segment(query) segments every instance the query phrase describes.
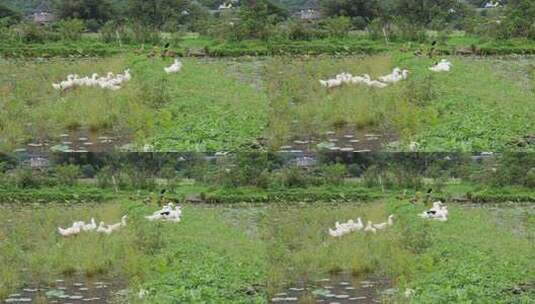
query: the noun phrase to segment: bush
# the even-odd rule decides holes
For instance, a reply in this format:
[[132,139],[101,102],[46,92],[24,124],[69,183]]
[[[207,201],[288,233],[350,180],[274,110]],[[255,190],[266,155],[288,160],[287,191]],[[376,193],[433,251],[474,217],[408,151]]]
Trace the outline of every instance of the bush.
[[342,184],[344,180],[348,173],[347,170],[346,166],[343,164],[337,163],[339,164],[329,165],[324,165],[320,168],[321,174],[327,184],[338,185]]
[[104,166],[106,167],[101,168],[96,175],[97,185],[102,188],[107,188],[116,185],[116,181],[114,175],[113,169],[109,166]]
[[310,40],[314,37],[314,33],[310,28],[307,23],[306,23],[299,21],[290,21],[288,24],[288,38],[291,40]]
[[90,164],[86,164],[82,166],[80,168],[82,176],[86,178],[94,178],[96,174],[96,171],[94,167]]
[[146,170],[143,170],[134,166],[129,165],[122,168],[121,173],[120,184],[121,188],[132,188],[137,190],[140,189],[154,190],[156,187],[156,181],[154,175],[150,172]]
[[145,103],[151,107],[155,108],[159,108],[166,104],[170,99],[168,80],[168,78],[162,76],[162,77],[157,78],[143,79],[141,85],[141,90],[139,91],[140,97]]
[[36,24],[32,22],[21,22],[13,28],[14,32],[16,35],[19,41],[27,43],[42,43],[48,39],[48,34],[43,26],[42,28]]
[[57,25],[57,30],[62,40],[77,41],[81,39],[82,34],[85,30],[85,25],[83,21],[78,19],[70,19],[66,20],[62,20],[56,23],[56,27]]
[[89,32],[96,33],[98,32],[102,25],[98,20],[92,19],[88,19],[90,20],[85,20],[85,27]]
[[72,186],[76,184],[77,183],[77,179],[81,176],[81,171],[79,167],[75,165],[69,164],[70,165],[57,166],[55,169],[56,177],[60,185]]
[[340,38],[347,37],[350,29],[351,27],[351,22],[349,18],[347,17],[342,16],[338,17],[335,17],[329,18],[325,20],[325,27],[328,32],[330,37]]
[[535,167],[533,167],[527,172],[525,182],[525,186],[532,188],[535,188]]
[[281,188],[306,187],[313,184],[319,185],[320,181],[307,173],[303,169],[296,166],[288,166],[277,171],[273,173],[273,186],[277,188]]
[[39,187],[42,183],[41,176],[35,172],[31,168],[23,167],[19,167],[10,172],[13,178],[16,187],[21,188],[35,188]]

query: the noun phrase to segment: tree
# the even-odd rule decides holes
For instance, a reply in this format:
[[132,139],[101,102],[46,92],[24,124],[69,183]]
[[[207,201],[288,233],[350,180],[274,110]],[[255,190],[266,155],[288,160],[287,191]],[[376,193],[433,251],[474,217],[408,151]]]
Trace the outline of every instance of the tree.
[[351,23],[349,18],[344,16],[339,16],[341,17],[333,17],[326,19],[325,24],[325,26],[328,31],[330,36],[333,37],[338,37],[338,38],[347,36],[351,27]]
[[353,18],[356,17],[364,18],[368,22],[379,16],[380,10],[380,2],[377,0],[324,0],[321,4],[323,12],[327,16],[344,16]]
[[184,11],[187,11],[189,3],[185,0],[129,0],[129,16],[145,25],[154,27],[160,29],[163,25],[179,18]]
[[20,21],[21,17],[20,13],[10,8],[3,4],[0,4],[0,20],[5,19],[7,24],[11,24]]
[[240,6],[240,19],[239,30],[241,37],[239,38],[256,38],[265,39],[269,34],[267,28],[271,25],[275,24],[284,20],[288,17],[287,11],[267,0],[250,0]]
[[96,20],[101,23],[103,23],[111,19],[114,15],[112,4],[109,0],[60,0],[57,4],[56,8],[58,13],[59,17],[63,19],[75,19],[92,20]]
[[506,17],[503,23],[503,31],[505,31],[504,36],[523,37],[527,37],[535,39],[535,2],[532,0],[510,0],[506,10]]
[[394,9],[397,15],[405,19],[410,23],[422,26],[428,26],[433,23],[447,22],[449,20],[454,18],[463,12],[465,9],[462,3],[456,0],[395,0]]

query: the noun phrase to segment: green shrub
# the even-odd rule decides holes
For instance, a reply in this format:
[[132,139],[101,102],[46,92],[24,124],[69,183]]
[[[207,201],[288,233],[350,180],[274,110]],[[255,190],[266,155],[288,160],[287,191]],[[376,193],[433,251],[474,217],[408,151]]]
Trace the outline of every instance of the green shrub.
[[329,18],[325,20],[325,27],[328,32],[330,37],[340,38],[347,37],[350,29],[351,27],[351,22],[349,18],[344,16],[339,16],[341,17],[335,17]]
[[41,183],[40,175],[35,173],[31,168],[23,167],[19,167],[10,172],[12,174],[16,187],[21,188],[31,188],[40,187]]
[[535,167],[533,167],[527,172],[525,180],[525,186],[533,188],[535,188]]
[[77,183],[77,179],[81,176],[81,172],[80,167],[72,164],[68,164],[70,165],[65,165],[57,166],[53,169],[55,169],[56,177],[60,185],[73,186]]
[[170,95],[168,81],[168,77],[160,77],[147,79],[143,79],[141,85],[141,90],[139,90],[139,98],[145,102],[148,106],[155,108],[159,108],[166,104],[170,99]]
[[73,41],[77,41],[81,39],[82,34],[85,30],[85,26],[84,21],[77,19],[70,19],[66,20],[62,20],[56,23],[56,27],[57,25],[57,30],[59,34],[63,40]]
[[321,175],[322,175],[324,179],[326,184],[334,185],[338,185],[342,184],[344,180],[347,175],[347,169],[345,165],[340,163],[336,163],[338,164],[330,165],[323,165],[320,169]]

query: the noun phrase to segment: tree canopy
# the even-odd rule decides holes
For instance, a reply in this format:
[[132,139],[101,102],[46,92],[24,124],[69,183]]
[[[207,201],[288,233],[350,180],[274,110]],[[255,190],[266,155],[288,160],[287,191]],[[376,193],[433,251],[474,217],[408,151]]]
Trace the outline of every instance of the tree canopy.
[[110,0],[61,0],[56,3],[56,8],[58,12],[59,17],[65,19],[72,18],[72,19],[95,20],[103,22],[108,20],[112,18],[114,14],[112,4]]

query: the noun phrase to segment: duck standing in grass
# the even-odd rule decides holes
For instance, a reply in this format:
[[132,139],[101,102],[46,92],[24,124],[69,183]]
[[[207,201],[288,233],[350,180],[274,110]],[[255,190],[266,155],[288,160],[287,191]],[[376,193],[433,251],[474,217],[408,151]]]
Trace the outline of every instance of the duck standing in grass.
[[83,222],[75,222],[71,227],[67,228],[63,229],[65,228],[58,227],[58,231],[62,236],[67,237],[74,236],[80,233],[84,224]]
[[89,224],[85,224],[82,226],[82,230],[87,232],[88,231],[93,231],[98,228],[97,227],[97,226],[94,218],[91,218],[91,222]]
[[182,67],[182,63],[178,60],[180,59],[175,59],[173,64],[172,65],[168,67],[164,67],[165,72],[168,74],[176,73],[180,71]]
[[365,232],[369,232],[376,233],[377,229],[374,226],[372,222],[373,221],[369,221],[368,220],[367,225],[364,229]]

